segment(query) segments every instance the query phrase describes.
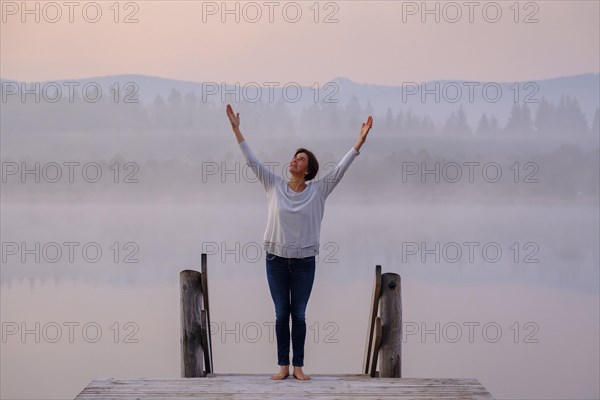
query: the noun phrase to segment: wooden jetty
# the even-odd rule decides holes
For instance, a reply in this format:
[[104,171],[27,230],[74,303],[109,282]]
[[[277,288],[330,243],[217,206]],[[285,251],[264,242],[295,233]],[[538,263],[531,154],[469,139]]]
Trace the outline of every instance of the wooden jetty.
[[310,374],[310,381],[299,381],[291,376],[284,380],[274,381],[266,374],[216,374],[213,365],[212,345],[209,330],[210,320],[206,253],[201,256],[201,271],[185,270],[180,272],[181,338],[181,379],[94,379],[74,400],[109,399],[191,399],[195,398],[212,399],[254,399],[258,400],[285,399],[377,399],[381,398],[422,399],[488,400],[494,397],[474,378],[402,378],[401,373],[401,347],[402,327],[401,284],[400,275],[393,273],[381,274],[381,266],[377,264],[371,300],[364,360],[360,374],[342,375]]
[[137,379],[131,380],[121,379],[93,380],[74,400],[118,399],[122,400],[149,399],[188,400],[193,399],[221,400],[228,399],[269,400],[321,399],[325,400],[342,399],[360,400],[365,399],[424,399],[487,400],[493,398],[477,379],[394,378],[372,378],[368,375],[328,375],[310,374],[310,381],[299,381],[290,376],[286,379],[278,381],[270,380],[270,375],[216,374],[208,374],[204,378],[156,379]]

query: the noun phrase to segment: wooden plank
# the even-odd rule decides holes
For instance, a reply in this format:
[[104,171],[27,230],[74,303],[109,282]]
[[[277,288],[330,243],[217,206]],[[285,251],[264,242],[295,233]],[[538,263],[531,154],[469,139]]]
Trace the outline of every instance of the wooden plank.
[[201,345],[204,350],[204,364],[205,368],[204,373],[204,377],[208,373],[208,369],[210,364],[210,361],[208,353],[208,341],[209,331],[207,328],[207,313],[205,309],[202,309],[200,314],[201,336],[201,341],[202,341]]
[[381,336],[382,332],[381,323],[381,318],[378,316],[376,317],[375,326],[374,343],[373,348],[373,352],[371,365],[370,376],[371,378],[375,378],[377,374],[376,373],[378,358],[379,353],[381,345]]
[[368,328],[367,337],[366,350],[364,358],[364,364],[363,373],[369,374],[370,367],[370,363],[373,339],[375,319],[377,317],[378,311],[379,302],[381,291],[381,265],[376,265],[375,270],[375,276],[372,295],[369,319],[368,322]]
[[210,316],[209,295],[208,286],[207,263],[207,254],[202,252],[201,257],[201,266],[202,288],[204,309],[206,310],[206,323],[208,328],[207,343],[207,347],[204,347],[205,355],[205,361],[206,369],[207,373],[213,373],[214,371],[213,363],[212,342],[212,338],[210,334]]
[[272,400],[284,398],[295,399],[374,399],[378,398],[425,399],[493,400],[492,395],[474,378],[371,378],[367,375],[329,375],[311,374],[311,381],[300,381],[290,378],[274,382],[267,374],[210,374],[205,378],[163,379],[119,379],[93,380],[74,400],[121,399],[125,400],[142,399],[218,399],[249,399]]

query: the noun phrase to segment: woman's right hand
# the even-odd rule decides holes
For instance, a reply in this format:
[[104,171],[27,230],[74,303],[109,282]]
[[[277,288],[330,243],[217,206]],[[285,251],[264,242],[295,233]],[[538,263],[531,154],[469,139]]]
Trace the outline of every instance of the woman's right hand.
[[227,104],[226,111],[228,117],[231,123],[233,129],[238,128],[239,128],[240,122],[240,115],[238,111],[237,116],[236,115],[233,110],[230,104]]

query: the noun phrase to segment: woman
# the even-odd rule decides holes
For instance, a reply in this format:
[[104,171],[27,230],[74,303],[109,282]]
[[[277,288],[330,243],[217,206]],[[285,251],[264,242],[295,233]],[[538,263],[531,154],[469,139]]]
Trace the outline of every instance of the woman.
[[270,378],[275,380],[286,379],[289,375],[290,330],[289,325],[290,313],[292,318],[293,376],[301,381],[311,379],[301,371],[304,364],[304,345],[306,334],[305,309],[311,292],[315,273],[315,257],[319,252],[320,225],[323,215],[325,201],[359,152],[372,126],[373,118],[369,116],[367,122],[363,123],[358,140],[342,159],[335,169],[321,179],[313,181],[319,167],[316,157],[308,150],[301,148],[296,151],[288,167],[291,177],[289,181],[275,174],[256,157],[245,140],[240,130],[240,115],[234,113],[232,108],[228,103],[226,111],[239,145],[249,165],[257,176],[267,192],[268,208],[268,219],[264,237],[264,247],[266,251],[266,269],[268,282],[276,313],[276,329],[278,364],[281,370]]

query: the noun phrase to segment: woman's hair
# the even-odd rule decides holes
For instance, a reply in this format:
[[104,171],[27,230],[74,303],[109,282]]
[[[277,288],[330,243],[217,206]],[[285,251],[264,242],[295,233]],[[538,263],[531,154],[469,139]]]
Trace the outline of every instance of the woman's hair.
[[319,164],[316,158],[312,152],[304,148],[299,148],[294,155],[294,157],[299,153],[303,153],[307,154],[308,158],[308,164],[307,168],[308,172],[306,176],[305,175],[305,180],[312,180],[317,174],[319,168]]

